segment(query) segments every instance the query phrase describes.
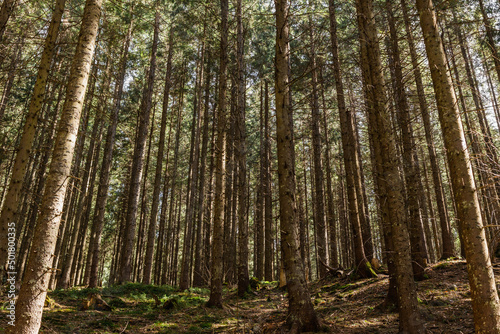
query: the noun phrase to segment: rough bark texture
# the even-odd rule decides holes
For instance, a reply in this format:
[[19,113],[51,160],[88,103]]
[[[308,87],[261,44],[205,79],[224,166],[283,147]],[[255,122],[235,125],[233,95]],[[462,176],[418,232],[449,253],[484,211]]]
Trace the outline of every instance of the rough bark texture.
[[113,151],[120,107],[120,103],[122,98],[127,59],[133,25],[133,19],[131,19],[123,45],[119,71],[114,94],[113,107],[107,131],[102,163],[100,172],[100,176],[92,228],[92,242],[89,246],[89,253],[92,258],[90,266],[89,283],[90,288],[96,287],[98,283],[98,268],[102,231],[104,224],[104,220],[105,208],[108,195],[108,190]]
[[264,153],[265,151],[263,138],[264,134],[263,110],[264,106],[263,85],[261,80],[260,93],[260,102],[259,125],[260,125],[259,136],[260,143],[259,150],[260,163],[259,174],[259,179],[256,194],[256,204],[254,221],[255,227],[255,239],[254,246],[256,249],[254,262],[256,267],[254,274],[257,279],[262,280],[264,277],[264,263],[265,259],[264,240],[264,177],[265,173],[264,168]]
[[6,29],[7,23],[15,8],[16,2],[18,1],[14,0],[4,0],[0,9],[0,42],[2,42],[4,33]]
[[[329,254],[329,265],[334,268],[338,268],[338,249],[337,245],[338,241],[337,235],[334,199],[333,186],[332,180],[333,178],[331,164],[330,145],[327,117],[327,105],[325,100],[323,75],[321,67],[320,72],[321,91],[322,95],[323,115],[322,123],[325,143],[324,158],[324,163],[326,170],[326,186],[325,190],[326,194],[327,217]],[[299,203],[299,212],[301,206]]]
[[160,126],[160,137],[158,143],[158,152],[156,162],[155,177],[153,189],[153,195],[151,207],[151,214],[149,218],[148,238],[146,248],[146,254],[144,258],[144,266],[142,280],[143,284],[151,284],[151,270],[153,266],[153,255],[156,236],[156,222],[158,215],[158,208],[160,204],[160,193],[163,163],[163,153],[165,149],[165,135],[167,124],[168,99],[170,94],[170,74],[172,70],[172,48],[173,44],[172,31],[170,34],[168,45],[167,70],[165,82],[165,88],[163,92],[163,107]]
[[330,29],[332,48],[332,61],[334,73],[340,121],[343,156],[346,174],[349,218],[354,232],[354,241],[355,263],[358,272],[361,277],[369,277],[373,276],[373,272],[368,268],[368,261],[365,255],[361,225],[362,213],[359,209],[361,204],[357,203],[362,200],[358,195],[361,194],[361,183],[359,159],[354,145],[356,138],[353,113],[346,106],[342,76],[340,66],[340,59],[338,53],[337,26],[334,0],[329,0]]
[[156,226],[159,204],[163,161],[165,145],[165,137],[170,89],[171,84],[170,79],[172,63],[173,45],[173,35],[171,31],[169,39],[165,86],[164,91],[162,117],[160,127],[160,136],[158,144],[157,161],[156,160],[155,176],[151,212],[148,233],[148,237],[144,261],[145,261],[142,280],[144,284],[151,284],[151,272],[152,268],[154,247],[156,236]]
[[223,250],[223,231],[225,191],[224,183],[225,179],[226,123],[226,88],[227,80],[226,73],[228,60],[227,56],[228,20],[228,0],[221,0],[221,30],[220,53],[219,76],[218,116],[217,125],[217,136],[215,145],[215,189],[214,198],[212,238],[211,276],[210,293],[210,298],[207,304],[209,306],[222,308]]
[[263,188],[264,204],[264,236],[265,258],[264,277],[266,281],[273,281],[274,273],[274,265],[273,261],[274,255],[273,222],[272,194],[271,175],[271,148],[269,122],[270,117],[269,108],[269,95],[268,82],[265,80],[264,105],[264,184]]
[[201,54],[199,62],[195,87],[194,110],[192,126],[192,131],[190,157],[190,172],[188,180],[188,199],[186,213],[183,254],[181,267],[180,286],[180,290],[186,290],[190,285],[191,277],[192,241],[194,225],[195,209],[195,203],[197,203],[197,193],[196,188],[198,184],[199,174],[199,161],[200,151],[201,127],[203,120],[203,116],[201,113],[201,96],[204,71],[205,42],[203,39],[201,47]]
[[132,268],[132,253],[136,230],[136,218],[140,191],[139,189],[141,182],[144,162],[144,158],[149,125],[154,80],[156,68],[156,56],[159,36],[159,12],[157,11],[155,18],[153,44],[151,54],[150,65],[147,78],[147,83],[145,87],[140,107],[138,125],[130,179],[130,186],[128,198],[128,205],[125,226],[123,245],[123,250],[121,258],[119,283],[123,283],[131,280]]
[[29,158],[32,152],[32,148],[35,137],[39,116],[44,102],[46,89],[47,81],[57,39],[62,15],[64,11],[66,0],[57,0],[48,30],[35,84],[21,138],[12,170],[12,174],[8,189],[2,209],[0,217],[0,276],[1,278],[7,259],[7,232],[8,224],[14,222],[17,218],[17,209],[21,194],[23,180],[28,166]]
[[487,14],[485,9],[483,0],[479,0],[479,3],[484,25],[486,30],[487,43],[492,55],[493,60],[495,69],[497,73],[498,78],[500,81],[500,60],[496,45],[494,39],[494,32],[491,25],[490,20]]
[[309,23],[311,50],[310,59],[312,70],[311,68],[312,102],[312,109],[311,125],[313,154],[314,182],[314,188],[316,200],[314,202],[315,228],[318,262],[319,279],[325,277],[327,273],[326,267],[320,263],[328,264],[327,254],[326,231],[326,220],[324,200],[325,198],[323,165],[321,155],[321,149],[322,147],[320,129],[320,115],[317,86],[318,84],[318,74],[315,50],[313,29],[311,19]]
[[[17,67],[20,63],[22,52],[24,45],[27,32],[17,38],[17,45],[11,55],[11,61],[8,67],[9,69],[7,78],[0,100],[0,123],[2,122],[8,103],[11,91],[13,87],[14,81],[16,78],[17,71]],[[0,164],[2,160],[0,157]]]
[[245,110],[245,93],[244,58],[244,43],[242,13],[242,0],[238,0],[236,13],[237,19],[237,86],[236,127],[236,148],[235,153],[238,166],[238,268],[237,272],[238,280],[238,296],[243,297],[247,291],[249,286],[248,259],[249,255],[248,248],[247,194],[246,163],[246,156],[247,152],[246,143]]
[[471,290],[475,329],[479,333],[500,333],[500,304],[488,251],[473,173],[457,103],[451,79],[447,71],[445,52],[439,34],[436,17],[431,0],[416,0],[422,30],[438,107],[439,117],[451,175],[453,176],[451,182],[456,205],[462,239],[466,255],[469,280]]
[[204,232],[207,226],[206,226],[205,222],[207,218],[206,212],[207,205],[205,196],[206,194],[205,188],[206,184],[206,163],[208,146],[209,132],[209,111],[211,74],[211,69],[212,63],[210,51],[208,50],[208,59],[205,89],[205,96],[203,122],[203,129],[200,159],[200,171],[197,209],[198,211],[197,223],[198,223],[196,248],[195,251],[195,261],[193,282],[193,286],[202,286],[204,278],[203,275],[205,272],[206,265],[203,254],[203,244],[209,242],[209,240],[204,240],[205,237]]
[[276,120],[278,155],[278,170],[280,215],[281,243],[283,258],[287,281],[289,304],[289,314],[288,321],[291,326],[291,332],[310,331],[318,331],[320,326],[319,321],[312,305],[304,275],[304,271],[298,248],[297,223],[297,214],[295,190],[294,161],[294,149],[293,145],[291,115],[289,76],[289,29],[288,25],[289,3],[285,0],[275,0],[276,14],[276,60],[275,64],[276,76],[275,86],[276,94]]
[[410,21],[407,10],[406,0],[401,0],[402,11],[405,25],[406,37],[408,42],[412,65],[417,91],[419,104],[422,120],[424,125],[425,135],[431,167],[432,177],[441,230],[442,253],[440,258],[446,259],[454,256],[454,250],[450,224],[448,218],[448,214],[441,176],[438,164],[437,156],[434,144],[430,115],[427,103],[419,65],[419,61],[416,50]]
[[423,280],[428,257],[424,234],[423,223],[420,208],[419,196],[418,192],[420,175],[418,173],[415,148],[413,140],[413,131],[411,123],[411,118],[403,78],[403,71],[399,49],[395,20],[391,2],[386,0],[386,7],[388,15],[388,21],[390,29],[389,61],[391,66],[391,76],[393,80],[393,88],[395,97],[397,121],[401,132],[401,138],[403,151],[402,156],[406,190],[406,204],[408,215],[410,233],[412,264],[414,277],[418,280]]
[[81,113],[84,96],[87,85],[95,44],[101,10],[102,0],[87,0],[84,11],[77,48],[73,59],[66,93],[66,97],[58,130],[44,194],[34,236],[35,241],[31,250],[25,275],[16,306],[16,319],[15,326],[8,329],[9,333],[13,334],[38,333],[41,323],[41,318],[49,281],[53,254],[56,242],[57,234],[61,220],[61,215],[68,182]]
[[407,224],[408,224],[403,193],[403,183],[400,177],[396,147],[385,97],[384,80],[382,72],[380,53],[373,12],[373,2],[357,0],[356,5],[360,37],[362,67],[368,111],[369,126],[375,148],[373,153],[379,165],[378,169],[382,173],[376,176],[380,178],[378,182],[384,185],[385,191],[379,191],[380,202],[387,206],[387,210],[382,211],[389,215],[385,219],[391,222],[392,238],[394,249],[393,260],[394,258],[400,320],[399,329],[401,333],[424,333],[425,329],[418,310],[417,298],[411,265],[411,257],[410,242]]

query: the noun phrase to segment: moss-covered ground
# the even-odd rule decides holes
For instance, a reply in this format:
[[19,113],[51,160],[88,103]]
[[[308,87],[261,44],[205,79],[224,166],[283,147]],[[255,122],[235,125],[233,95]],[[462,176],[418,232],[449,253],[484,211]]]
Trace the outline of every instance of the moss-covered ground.
[[[224,296],[224,309],[212,309],[205,306],[209,293],[209,289],[193,288],[182,292],[170,286],[153,286],[133,283],[99,289],[76,288],[52,291],[48,294],[50,301],[44,311],[40,333],[73,333],[90,334],[125,333],[286,333],[287,292],[277,288],[277,282],[260,282],[252,281],[253,290],[244,298],[237,297],[235,288],[226,286]],[[310,283],[311,298],[327,330],[333,333],[398,333],[398,316],[396,310],[381,307],[387,291],[388,277],[382,274],[378,278],[355,280],[351,278],[329,278]],[[437,263],[430,267],[427,273],[429,279],[417,283],[417,289],[419,305],[429,333],[474,333],[470,295],[464,261],[454,260]],[[82,303],[90,293],[98,293],[112,307],[112,311],[81,310]],[[2,306],[0,313],[0,333],[6,326],[6,312]],[[500,264],[495,266],[496,277],[500,277]]]

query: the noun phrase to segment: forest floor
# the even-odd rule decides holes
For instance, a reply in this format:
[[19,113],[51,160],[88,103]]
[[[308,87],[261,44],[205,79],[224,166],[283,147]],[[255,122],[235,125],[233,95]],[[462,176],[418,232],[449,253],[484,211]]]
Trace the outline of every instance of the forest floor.
[[[180,292],[166,286],[161,287],[137,284],[128,284],[100,289],[89,289],[77,288],[50,292],[43,315],[41,333],[127,333],[131,334],[152,333],[286,333],[287,296],[285,291],[276,288],[276,282],[261,282],[259,289],[244,299],[238,298],[234,289],[225,289],[224,300],[225,309],[220,310],[205,307],[209,291],[205,289],[193,288],[187,291]],[[378,278],[359,280],[351,280],[347,278],[330,278],[314,282],[310,286],[313,303],[325,326],[332,333],[398,333],[398,316],[395,310],[388,310],[380,307],[384,300],[388,285],[388,277],[380,274]],[[440,262],[431,266],[427,274],[429,279],[417,283],[418,302],[429,333],[474,333],[473,326],[470,293],[467,278],[465,261],[456,260]],[[82,304],[90,293],[98,293],[112,307],[112,311],[81,310]],[[3,306],[0,313],[0,333],[6,324],[6,312]],[[498,284],[500,282],[500,262],[494,266]]]

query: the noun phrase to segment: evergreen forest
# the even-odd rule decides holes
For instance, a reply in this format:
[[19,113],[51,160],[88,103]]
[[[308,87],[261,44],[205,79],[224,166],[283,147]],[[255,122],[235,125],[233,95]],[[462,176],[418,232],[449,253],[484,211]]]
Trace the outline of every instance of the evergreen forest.
[[467,333],[500,334],[500,1],[489,0],[0,0],[0,311],[0,332],[11,334],[62,333],[403,333]]

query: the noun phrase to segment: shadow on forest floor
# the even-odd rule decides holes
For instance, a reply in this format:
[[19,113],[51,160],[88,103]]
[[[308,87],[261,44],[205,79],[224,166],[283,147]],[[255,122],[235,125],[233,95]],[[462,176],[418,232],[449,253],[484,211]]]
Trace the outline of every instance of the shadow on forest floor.
[[[286,292],[276,288],[274,283],[261,283],[255,294],[251,293],[246,299],[237,298],[235,289],[227,289],[224,296],[225,309],[219,310],[204,307],[209,291],[205,289],[194,288],[181,292],[167,286],[160,287],[131,283],[100,289],[87,289],[77,288],[50,292],[43,316],[41,333],[127,333],[131,334],[140,333],[285,333],[284,324],[286,319],[287,303]],[[346,279],[331,278],[314,282],[310,286],[313,302],[325,325],[329,327],[332,333],[398,333],[398,314],[378,307],[384,300],[388,284],[388,277],[380,274],[378,278],[353,281]],[[417,283],[418,301],[429,333],[473,333],[472,311],[465,262],[459,260],[440,262],[431,266],[428,272],[429,279]],[[113,311],[80,310],[89,293],[98,293]],[[6,323],[6,312],[3,306],[0,315],[0,333]],[[495,266],[496,277],[500,278],[500,263]]]

